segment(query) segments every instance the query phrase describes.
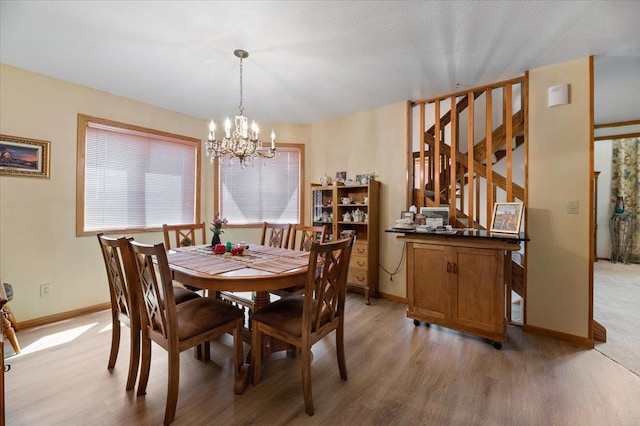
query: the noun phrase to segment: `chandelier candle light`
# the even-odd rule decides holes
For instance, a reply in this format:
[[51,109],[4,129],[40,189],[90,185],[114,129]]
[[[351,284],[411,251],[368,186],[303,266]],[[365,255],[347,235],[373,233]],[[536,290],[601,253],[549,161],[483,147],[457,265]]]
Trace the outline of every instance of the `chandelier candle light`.
[[249,132],[248,119],[243,114],[244,109],[243,104],[243,87],[242,70],[243,60],[249,56],[248,52],[241,50],[235,50],[234,55],[240,59],[240,103],[238,107],[239,115],[235,115],[235,128],[231,131],[231,122],[229,118],[226,118],[224,128],[224,136],[221,140],[217,140],[215,136],[216,126],[212,119],[210,123],[208,140],[206,143],[206,151],[211,163],[218,157],[223,164],[225,156],[229,159],[231,165],[234,158],[238,158],[243,169],[248,163],[253,165],[253,160],[260,157],[267,158],[272,158],[276,155],[275,138],[275,133],[272,129],[271,136],[271,148],[263,148],[262,142],[259,138],[259,127],[255,121],[253,121]]

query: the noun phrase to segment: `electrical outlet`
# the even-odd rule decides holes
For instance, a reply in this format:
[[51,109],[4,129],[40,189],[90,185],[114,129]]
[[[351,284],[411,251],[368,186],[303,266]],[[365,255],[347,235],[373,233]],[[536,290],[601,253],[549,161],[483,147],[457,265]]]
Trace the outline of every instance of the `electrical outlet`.
[[41,298],[48,297],[50,293],[51,288],[51,284],[47,284],[41,284],[40,287],[40,296]]
[[567,204],[566,208],[567,210],[567,214],[578,214],[579,212],[579,201],[575,200],[571,201],[568,201]]

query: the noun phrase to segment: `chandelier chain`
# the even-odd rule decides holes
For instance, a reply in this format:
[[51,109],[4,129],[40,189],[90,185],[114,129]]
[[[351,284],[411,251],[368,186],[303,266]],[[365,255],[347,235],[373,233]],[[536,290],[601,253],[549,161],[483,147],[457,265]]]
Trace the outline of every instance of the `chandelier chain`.
[[243,59],[241,56],[240,61],[240,102],[238,108],[241,116],[243,114],[244,109],[243,104]]

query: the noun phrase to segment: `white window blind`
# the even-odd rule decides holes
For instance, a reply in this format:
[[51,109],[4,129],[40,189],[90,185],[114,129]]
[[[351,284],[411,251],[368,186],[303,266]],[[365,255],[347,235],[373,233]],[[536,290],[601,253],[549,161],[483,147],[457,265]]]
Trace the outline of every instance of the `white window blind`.
[[237,163],[232,165],[226,164],[220,166],[220,206],[223,216],[233,224],[252,224],[265,222],[280,223],[300,223],[300,187],[302,179],[301,172],[302,155],[300,148],[278,147],[276,156],[272,159],[261,159],[255,162],[255,166],[242,169]]
[[195,223],[197,159],[197,144],[174,138],[96,123],[89,123],[86,132],[84,201],[84,230],[87,231],[160,227],[164,223]]

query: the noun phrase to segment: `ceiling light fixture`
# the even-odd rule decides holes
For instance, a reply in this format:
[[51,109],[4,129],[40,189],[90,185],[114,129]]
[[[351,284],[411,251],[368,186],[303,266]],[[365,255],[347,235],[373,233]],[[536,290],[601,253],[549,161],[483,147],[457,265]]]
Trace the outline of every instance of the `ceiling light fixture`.
[[227,157],[232,165],[234,158],[238,158],[242,169],[248,164],[253,164],[253,160],[260,157],[265,158],[272,158],[276,155],[275,138],[275,133],[272,129],[271,136],[271,148],[263,148],[262,142],[259,138],[259,125],[253,120],[249,130],[248,119],[243,114],[244,110],[243,103],[243,59],[245,59],[250,55],[244,50],[235,50],[234,55],[240,59],[240,103],[238,107],[239,115],[235,115],[235,128],[231,131],[231,122],[229,117],[226,118],[224,128],[224,137],[218,141],[215,137],[216,126],[212,119],[210,123],[208,140],[206,143],[206,151],[211,163],[217,158],[220,158],[220,162],[224,164],[224,158]]

